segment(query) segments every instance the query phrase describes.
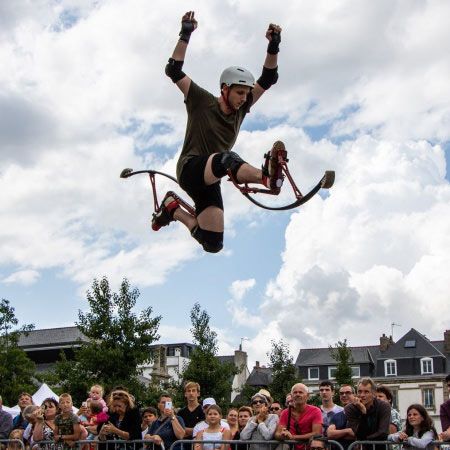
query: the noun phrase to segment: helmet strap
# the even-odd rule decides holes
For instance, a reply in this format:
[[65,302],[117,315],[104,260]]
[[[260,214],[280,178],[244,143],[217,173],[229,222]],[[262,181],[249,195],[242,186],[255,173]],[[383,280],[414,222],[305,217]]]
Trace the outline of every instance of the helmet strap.
[[222,97],[224,101],[226,106],[232,111],[234,111],[234,109],[229,102],[229,91],[231,88],[231,86],[227,86],[228,88],[226,95],[224,93],[223,87],[221,90],[221,97]]

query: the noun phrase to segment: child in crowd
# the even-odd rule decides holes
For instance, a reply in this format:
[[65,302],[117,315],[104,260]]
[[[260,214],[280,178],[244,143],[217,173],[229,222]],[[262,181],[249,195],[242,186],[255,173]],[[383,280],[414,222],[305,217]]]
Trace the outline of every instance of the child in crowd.
[[[18,440],[23,442],[23,439],[24,429],[13,429],[10,433],[8,439],[11,440]],[[7,444],[6,450],[19,450],[23,448],[19,442],[8,442],[8,446]]]
[[437,433],[435,429],[431,418],[425,408],[419,404],[413,404],[408,407],[407,412],[407,419],[405,429],[402,431],[389,435],[388,440],[395,442],[400,442],[405,444],[410,450],[427,448],[428,446],[433,447],[430,443],[438,438]]
[[157,420],[158,416],[158,413],[156,408],[152,407],[148,407],[142,411],[141,420],[142,418],[141,426],[142,434],[142,438],[143,440],[153,422]]
[[94,440],[97,434],[96,432],[98,425],[104,424],[108,421],[109,417],[103,410],[102,404],[98,401],[93,401],[88,402],[88,410],[89,420],[85,425],[89,433],[86,440]]
[[56,416],[55,418],[54,439],[56,443],[60,442],[64,444],[64,448],[70,448],[75,446],[75,441],[86,438],[87,433],[85,429],[81,427],[79,416],[73,413],[73,406],[71,394],[65,393],[60,395],[59,400],[59,405],[61,413]]
[[[214,441],[231,440],[231,433],[229,429],[226,429],[221,425],[222,413],[221,409],[218,405],[214,404],[207,409],[205,420],[208,425],[206,429],[197,433],[195,440],[204,441]],[[208,444],[195,444],[194,450],[212,450],[216,449],[225,450],[225,444],[221,444],[219,442]]]
[[90,388],[88,400],[86,401],[90,400],[98,402],[101,404],[103,412],[107,413],[108,412],[108,408],[104,399],[103,400],[104,391],[102,386],[97,384],[95,384]]

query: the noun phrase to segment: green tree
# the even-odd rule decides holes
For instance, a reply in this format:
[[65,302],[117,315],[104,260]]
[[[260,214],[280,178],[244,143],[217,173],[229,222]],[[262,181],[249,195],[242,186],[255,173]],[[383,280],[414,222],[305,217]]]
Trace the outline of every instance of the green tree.
[[[250,405],[252,396],[260,390],[262,388],[259,386],[253,386],[248,384],[244,384],[241,389],[239,393],[238,401],[235,400],[233,403],[234,405],[239,406]],[[269,389],[268,386],[267,389]]]
[[336,361],[337,365],[335,374],[336,386],[336,392],[338,392],[338,388],[343,385],[346,384],[353,386],[354,384],[352,377],[352,372],[351,365],[354,361],[352,356],[351,349],[348,347],[346,338],[344,341],[339,341],[334,346],[329,346],[330,356]]
[[146,387],[140,382],[139,377],[142,373],[141,365],[149,361],[151,353],[151,344],[160,338],[157,333],[161,317],[152,317],[152,308],[148,307],[137,315],[132,311],[140,294],[137,288],[131,288],[127,279],[123,279],[118,293],[111,292],[108,279],[104,277],[100,280],[94,279],[91,290],[86,293],[90,311],[85,313],[79,310],[79,319],[76,324],[80,331],[88,338],[88,342],[80,342],[80,348],[75,351],[75,361],[68,361],[63,354],[56,367],[56,374],[62,389],[71,392],[76,402],[80,402],[86,398],[86,393],[91,383],[100,383],[107,391],[117,385],[126,386],[139,402],[144,400],[146,396]]
[[269,358],[270,364],[272,371],[272,380],[268,388],[273,398],[283,403],[286,396],[291,390],[292,386],[297,383],[301,382],[301,379],[298,375],[293,361],[293,357],[290,353],[289,345],[282,340],[277,342],[272,340],[271,342],[272,348],[267,354]]
[[0,303],[0,391],[4,403],[11,406],[16,403],[18,395],[24,391],[34,391],[35,387],[33,380],[35,369],[35,365],[28,357],[24,351],[18,347],[19,338],[21,334],[26,334],[35,327],[32,325],[26,325],[16,328],[19,322],[15,315],[15,310],[7,299],[2,299]]
[[196,302],[191,311],[190,316],[192,325],[191,330],[193,341],[196,346],[191,355],[191,359],[181,374],[181,382],[179,386],[179,396],[182,392],[182,387],[185,382],[191,380],[200,383],[202,397],[213,397],[221,406],[229,405],[231,397],[233,375],[234,376],[238,371],[234,364],[221,362],[217,356],[218,349],[217,342],[217,333],[210,329],[210,317],[206,311],[201,309],[200,305]]

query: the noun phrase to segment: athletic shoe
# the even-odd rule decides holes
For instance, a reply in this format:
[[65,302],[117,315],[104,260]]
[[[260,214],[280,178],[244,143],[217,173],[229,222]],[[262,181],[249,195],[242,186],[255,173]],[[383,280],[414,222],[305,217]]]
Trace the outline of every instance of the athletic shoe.
[[173,192],[169,190],[165,196],[158,211],[153,214],[152,219],[152,230],[157,231],[162,227],[169,225],[170,222],[175,221],[173,217],[175,210],[180,206]]
[[273,191],[280,191],[283,181],[284,175],[283,177],[282,167],[279,163],[279,156],[281,156],[285,161],[287,157],[287,152],[285,149],[285,144],[281,141],[276,141],[273,146],[270,152],[266,157],[265,163],[263,167],[263,179],[264,183],[267,187]]

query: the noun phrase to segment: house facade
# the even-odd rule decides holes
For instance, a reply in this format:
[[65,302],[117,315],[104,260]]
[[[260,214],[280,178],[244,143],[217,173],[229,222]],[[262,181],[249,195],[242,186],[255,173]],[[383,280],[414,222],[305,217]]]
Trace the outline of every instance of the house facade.
[[73,359],[74,355],[74,349],[79,348],[82,341],[87,342],[88,338],[82,334],[76,326],[66,327],[33,330],[25,334],[21,334],[18,343],[18,345],[36,365],[36,371],[41,372],[51,369],[60,358],[60,353],[63,352],[68,360]]
[[[377,384],[387,385],[392,391],[394,398],[394,407],[400,411],[401,417],[405,419],[407,407],[414,403],[419,403],[425,406],[435,423],[437,429],[440,430],[439,407],[448,397],[444,381],[445,377],[450,371],[450,330],[445,331],[443,340],[432,341],[415,329],[411,329],[395,343],[391,338],[384,335],[380,338],[379,345],[363,347],[350,347],[353,361],[351,365],[355,382],[362,377],[372,377]],[[301,349],[296,361],[296,366],[303,381],[309,387],[312,392],[317,392],[320,381],[327,379],[333,380],[336,369],[336,361],[332,358],[328,348]]]
[[[88,338],[82,334],[76,326],[33,330],[26,334],[21,335],[18,344],[20,348],[26,352],[28,357],[35,363],[37,372],[49,370],[54,367],[60,356],[60,351],[64,352],[67,359],[73,359],[75,349],[80,347],[81,342],[87,342]],[[168,344],[158,344],[151,346],[151,352],[148,363],[142,366],[143,371],[141,381],[147,384],[152,380],[162,381],[170,379],[178,381],[180,373],[189,362],[192,352],[196,346],[190,343],[172,343]],[[238,370],[232,381],[232,401],[237,396],[249,375],[247,360],[247,353],[240,348],[231,355],[218,356],[218,360],[229,362],[235,365]]]

